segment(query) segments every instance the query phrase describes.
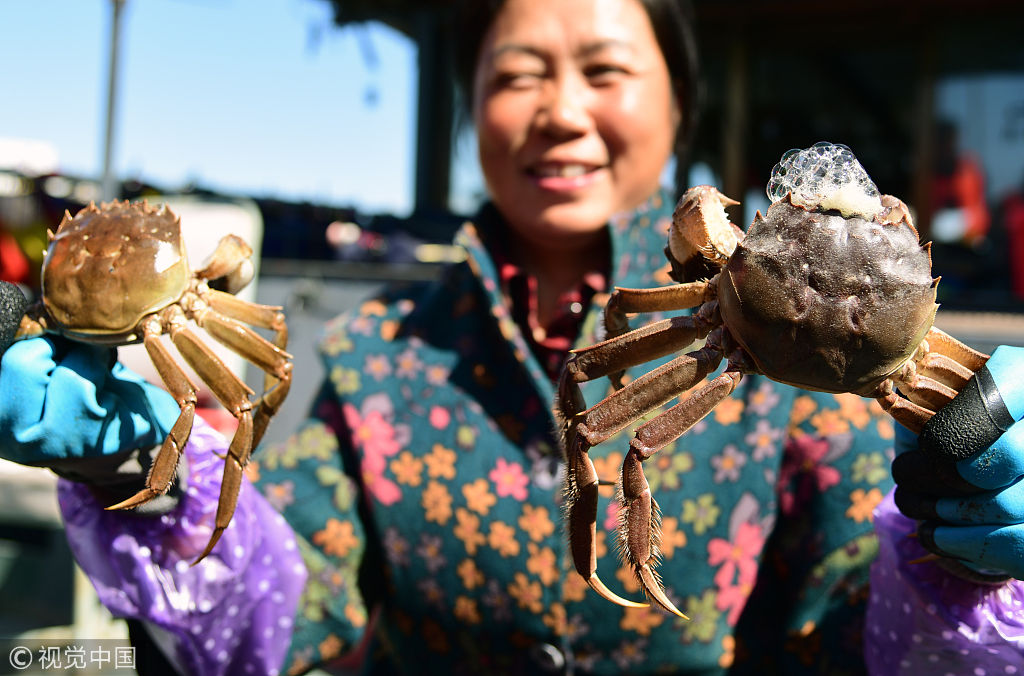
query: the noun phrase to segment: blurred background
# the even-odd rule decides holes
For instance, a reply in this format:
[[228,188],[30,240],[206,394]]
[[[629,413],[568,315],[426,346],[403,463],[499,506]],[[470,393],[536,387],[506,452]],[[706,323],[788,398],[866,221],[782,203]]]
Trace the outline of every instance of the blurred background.
[[[311,351],[321,324],[389,280],[429,278],[461,253],[447,244],[464,217],[472,213],[483,192],[471,136],[447,71],[453,36],[442,0],[3,0],[0,11],[0,277],[36,294],[47,228],[55,228],[64,211],[116,197],[168,203],[181,214],[191,257],[202,260],[223,232],[241,233],[257,248],[259,275],[247,298],[286,307],[296,362],[295,386],[267,438],[277,441],[296,426],[321,375]],[[763,186],[783,151],[825,140],[849,145],[883,192],[899,196],[911,206],[923,239],[933,241],[934,274],[941,275],[939,326],[984,350],[1001,343],[1024,344],[1024,41],[1024,4],[1014,0],[920,0],[823,3],[807,0],[695,0],[704,74],[700,122],[691,150],[665,177],[679,188],[709,182],[742,202],[730,215],[743,226],[767,203]],[[117,634],[75,571],[62,538],[50,474],[0,464],[0,636]],[[208,417],[229,432],[234,422],[211,403]],[[262,376],[236,364],[255,387]],[[144,361],[126,352],[123,358],[144,371]]]

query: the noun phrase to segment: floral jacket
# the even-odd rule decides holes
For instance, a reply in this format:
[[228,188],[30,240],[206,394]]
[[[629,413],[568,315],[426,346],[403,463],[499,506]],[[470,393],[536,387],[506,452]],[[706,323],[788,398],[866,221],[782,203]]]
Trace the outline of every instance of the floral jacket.
[[[563,525],[562,463],[553,432],[553,384],[537,362],[503,300],[494,263],[475,226],[468,223],[457,236],[468,257],[447,269],[440,281],[393,289],[328,324],[320,347],[327,376],[307,422],[285,443],[257,454],[259,489],[295,530],[309,576],[296,617],[285,672],[300,673],[313,665],[330,671],[332,662],[352,650],[372,625],[368,670],[381,673],[658,673],[861,673],[864,669],[862,638],[869,568],[878,548],[871,513],[889,489],[893,424],[874,403],[859,397],[802,391],[756,376],[745,377],[734,393],[696,427],[645,463],[645,472],[662,513],[662,580],[688,622],[654,608],[622,609],[596,596],[570,565]],[[663,250],[674,201],[662,192],[634,213],[611,222],[612,285],[646,287],[669,283]],[[640,600],[639,586],[615,554],[616,502],[611,487],[603,488],[598,525],[599,575],[615,592]],[[629,431],[589,451],[602,478],[614,482],[630,439]],[[578,346],[598,342],[602,298],[587,310]],[[590,405],[609,394],[603,379],[583,386]]]

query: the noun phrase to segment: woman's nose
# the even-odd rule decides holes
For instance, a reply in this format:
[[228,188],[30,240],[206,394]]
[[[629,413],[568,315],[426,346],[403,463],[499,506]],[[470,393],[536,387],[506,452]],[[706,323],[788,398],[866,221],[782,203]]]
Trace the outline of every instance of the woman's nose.
[[586,87],[575,78],[561,77],[549,82],[548,93],[538,112],[538,126],[547,133],[557,137],[570,137],[584,134],[588,131],[592,123]]

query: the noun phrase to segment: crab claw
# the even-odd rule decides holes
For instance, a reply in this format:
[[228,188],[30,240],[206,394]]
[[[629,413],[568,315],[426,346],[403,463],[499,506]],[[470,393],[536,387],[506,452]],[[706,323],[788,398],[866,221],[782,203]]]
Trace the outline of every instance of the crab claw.
[[666,595],[659,580],[657,575],[649,565],[645,564],[636,568],[635,571],[645,593],[662,608],[685,620],[690,619],[676,607]]
[[680,611],[666,595],[660,580],[652,567],[659,559],[660,531],[660,513],[642,469],[642,457],[632,447],[623,464],[620,500],[622,507],[620,511],[620,533],[623,556],[632,567],[646,595],[664,609],[684,619],[690,619]]
[[725,207],[741,204],[724,195],[712,186],[702,185],[689,189],[682,197],[675,208],[668,238],[667,252],[675,263],[683,268],[699,264],[708,265],[719,268],[725,264],[743,237],[743,231],[729,220]]
[[636,602],[620,597],[605,586],[603,582],[598,578],[595,571],[586,580],[589,586],[596,592],[605,599],[622,607],[635,608],[643,608],[650,607],[648,603]]
[[586,452],[586,440],[574,431],[569,435],[573,441],[567,445],[567,493],[566,508],[570,550],[574,565],[577,571],[594,591],[607,600],[621,606],[639,608],[649,604],[630,601],[615,594],[597,576],[596,530],[599,481],[595,467]]
[[214,287],[225,291],[231,294],[235,294],[247,286],[255,276],[255,269],[251,260],[252,248],[242,239],[235,235],[230,234],[223,237],[219,242],[215,250],[205,262],[204,267],[196,272],[197,277],[208,280]]

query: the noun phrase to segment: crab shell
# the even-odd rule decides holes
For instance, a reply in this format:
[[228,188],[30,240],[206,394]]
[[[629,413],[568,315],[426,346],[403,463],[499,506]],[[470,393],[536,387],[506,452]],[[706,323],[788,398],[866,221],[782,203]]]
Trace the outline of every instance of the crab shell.
[[96,342],[122,344],[138,340],[136,329],[142,318],[179,300],[189,287],[192,275],[181,234],[179,218],[166,207],[157,209],[146,203],[114,202],[97,209],[94,204],[81,210],[72,218],[66,214],[50,242],[42,269],[42,300],[50,317],[58,323],[64,333]]
[[772,204],[763,218],[759,212],[720,277],[719,296],[721,315],[731,335],[745,350],[761,372],[775,380],[808,389],[830,392],[856,392],[868,389],[898,369],[914,352],[935,320],[937,279],[931,277],[930,252],[922,246],[903,205],[890,197],[887,208],[871,222],[860,217],[843,218],[837,211],[812,211],[794,204],[789,197]]

